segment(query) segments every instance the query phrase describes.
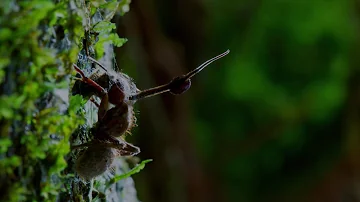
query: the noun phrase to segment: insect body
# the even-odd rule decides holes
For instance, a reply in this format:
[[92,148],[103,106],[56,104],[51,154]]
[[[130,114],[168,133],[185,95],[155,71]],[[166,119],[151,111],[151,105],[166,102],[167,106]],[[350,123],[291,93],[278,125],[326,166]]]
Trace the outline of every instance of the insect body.
[[87,98],[95,95],[101,98],[100,104],[97,104],[98,108],[98,121],[91,130],[93,137],[92,141],[80,145],[72,146],[72,149],[87,148],[80,156],[75,163],[75,169],[80,176],[85,179],[90,179],[99,175],[106,171],[111,165],[116,156],[130,156],[138,154],[141,149],[128,143],[120,137],[129,132],[135,123],[135,118],[133,106],[137,100],[167,92],[174,94],[179,94],[183,93],[189,89],[191,85],[190,79],[212,62],[228,54],[229,50],[227,51],[205,62],[197,68],[186,74],[175,78],[167,84],[141,91],[137,89],[135,85],[127,75],[106,70],[103,66],[93,59],[91,60],[102,67],[105,71],[101,76],[93,75],[88,78],[74,63],[74,69],[81,75],[82,80],[75,84],[76,88],[73,88],[73,94],[80,94]]
[[83,72],[75,65],[74,66],[77,72],[81,75],[83,86],[89,89],[83,93],[87,96],[97,95],[102,99],[98,107],[98,121],[91,130],[93,137],[92,141],[84,144],[73,146],[72,149],[88,147],[80,156],[75,163],[75,169],[81,177],[88,180],[105,172],[111,165],[116,156],[131,156],[139,153],[140,149],[128,143],[119,137],[130,131],[134,124],[135,120],[133,109],[134,101],[128,100],[128,95],[132,93],[136,93],[136,87],[125,74],[104,74],[94,80],[87,78]]

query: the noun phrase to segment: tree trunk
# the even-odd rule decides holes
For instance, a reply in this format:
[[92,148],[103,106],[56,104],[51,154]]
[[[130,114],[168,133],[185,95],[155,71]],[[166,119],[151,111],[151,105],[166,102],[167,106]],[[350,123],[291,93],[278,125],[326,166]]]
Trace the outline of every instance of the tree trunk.
[[[119,11],[123,13],[127,10],[129,2],[125,1],[108,3],[88,2],[78,0],[58,1],[44,1],[36,0],[28,2],[20,2],[13,0],[1,2],[0,13],[0,113],[0,201],[91,201],[95,200],[108,201],[137,201],[136,192],[132,178],[127,178],[114,183],[110,187],[105,187],[106,183],[114,176],[114,172],[107,171],[102,175],[88,182],[79,178],[72,168],[80,151],[70,151],[70,145],[83,143],[89,140],[89,129],[97,120],[97,108],[89,102],[84,106],[85,100],[78,96],[70,96],[73,83],[73,72],[72,64],[78,59],[77,64],[89,75],[93,70],[93,66],[86,58],[89,54],[95,57],[95,52],[104,56],[100,61],[108,68],[112,68],[114,59],[112,43],[120,46],[121,39],[115,38],[110,38],[112,30],[110,21],[115,12]],[[129,167],[124,158],[117,158],[114,163],[114,169],[116,176],[129,171]],[[94,27],[102,23],[105,30],[95,31]],[[87,37],[86,46],[81,42]]]

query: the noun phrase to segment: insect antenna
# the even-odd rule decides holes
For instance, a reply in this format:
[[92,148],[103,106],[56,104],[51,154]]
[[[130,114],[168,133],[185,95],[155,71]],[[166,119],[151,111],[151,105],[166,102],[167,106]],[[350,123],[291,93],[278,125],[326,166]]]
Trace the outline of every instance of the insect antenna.
[[176,77],[172,80],[169,83],[152,88],[145,90],[141,91],[138,93],[129,97],[129,100],[139,100],[145,98],[150,97],[167,92],[169,92],[173,94],[180,94],[185,92],[189,89],[191,85],[191,81],[190,79],[201,71],[207,66],[213,62],[227,55],[230,51],[231,50],[228,50],[223,53],[212,58],[206,61],[195,69],[184,75]]
[[107,69],[100,63],[96,60],[90,56],[88,56],[88,60],[89,59],[93,62],[97,64],[99,66],[106,72],[107,72]]

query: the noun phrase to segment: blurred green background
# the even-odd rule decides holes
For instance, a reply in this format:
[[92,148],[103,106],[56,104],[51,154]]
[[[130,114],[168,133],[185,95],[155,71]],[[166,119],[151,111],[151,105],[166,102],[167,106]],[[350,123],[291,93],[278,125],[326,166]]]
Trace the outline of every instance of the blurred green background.
[[151,0],[147,1],[132,1],[129,14],[116,19],[119,35],[129,39],[128,43],[117,51],[118,66],[133,77],[141,90],[168,82],[171,78],[183,74],[196,67],[206,60],[226,50],[232,50],[229,55],[211,65],[193,79],[193,87],[186,93],[177,97],[169,94],[140,101],[138,105],[138,124],[131,141],[142,148],[141,159],[155,159],[144,170],[134,177],[138,190],[140,200],[149,202],[220,201],[360,201],[360,107],[359,36],[360,2],[353,0],[232,0],[226,1],[200,0]]

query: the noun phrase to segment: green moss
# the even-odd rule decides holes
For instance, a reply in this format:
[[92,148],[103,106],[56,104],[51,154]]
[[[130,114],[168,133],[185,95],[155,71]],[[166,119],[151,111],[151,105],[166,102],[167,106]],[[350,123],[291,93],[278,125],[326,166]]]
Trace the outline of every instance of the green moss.
[[64,157],[69,151],[69,145],[68,140],[73,131],[84,121],[76,112],[80,106],[71,101],[68,111],[59,110],[60,104],[48,103],[56,100],[53,93],[55,89],[68,88],[65,84],[68,76],[58,70],[63,69],[67,72],[71,72],[71,64],[76,58],[71,55],[77,50],[76,46],[69,47],[69,49],[60,51],[55,49],[50,43],[54,40],[53,25],[65,25],[68,32],[75,33],[71,30],[82,28],[81,20],[64,21],[64,18],[71,18],[72,14],[67,15],[69,2],[65,1],[57,5],[50,1],[34,1],[25,2],[5,1],[5,7],[0,8],[0,27],[4,28],[0,34],[0,53],[1,57],[0,66],[0,79],[1,85],[0,108],[1,146],[0,159],[0,176],[3,180],[0,186],[6,190],[6,194],[1,196],[1,200],[12,201],[25,200],[55,200],[62,185],[61,180],[53,181],[67,165]]
[[103,21],[98,23],[94,26],[93,30],[98,33],[99,39],[95,45],[95,50],[99,58],[103,56],[104,52],[104,47],[105,43],[112,44],[117,47],[121,47],[121,46],[128,41],[124,38],[120,38],[117,33],[113,33],[114,30],[116,30],[116,25],[113,23],[105,21]]
[[[82,47],[82,41],[84,37],[88,37],[85,33],[97,33],[89,39],[89,47],[94,47],[99,57],[104,53],[104,44],[109,43],[120,47],[126,40],[119,37],[114,31],[117,27],[109,21],[118,10],[123,14],[130,1],[87,1],[85,6],[83,1],[64,0],[60,2],[48,0],[37,0],[20,2],[13,0],[4,0],[0,9],[0,115],[0,188],[4,190],[5,195],[0,196],[0,201],[53,201],[57,199],[60,193],[68,193],[71,188],[70,183],[74,176],[67,168],[71,169],[67,163],[69,158],[70,147],[69,140],[76,129],[84,134],[89,126],[85,126],[85,132],[77,128],[85,123],[84,112],[82,108],[86,101],[81,96],[71,96],[68,101],[62,100],[55,91],[62,90],[69,91],[71,85],[70,78],[73,74],[72,64],[77,60],[79,52]],[[86,193],[81,191],[73,193],[73,198],[86,197]],[[85,24],[94,18],[98,23],[94,25]],[[103,12],[104,19],[98,19],[99,12]],[[66,43],[71,40],[71,44]]]

